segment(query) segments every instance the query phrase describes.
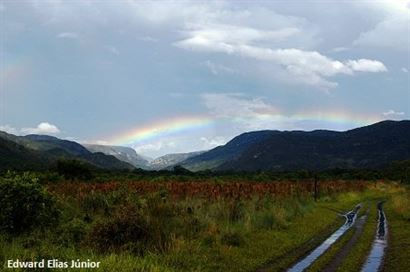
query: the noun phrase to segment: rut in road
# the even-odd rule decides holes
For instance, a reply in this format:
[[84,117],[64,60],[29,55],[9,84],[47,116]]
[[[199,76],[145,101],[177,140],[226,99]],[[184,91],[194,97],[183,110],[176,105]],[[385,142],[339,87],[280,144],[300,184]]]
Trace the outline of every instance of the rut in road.
[[312,265],[314,261],[318,258],[334,243],[354,224],[356,219],[357,213],[361,206],[359,203],[354,210],[350,212],[345,215],[346,221],[344,225],[342,226],[329,237],[319,246],[315,249],[308,255],[304,258],[291,267],[287,272],[302,272],[311,265]]
[[385,214],[383,210],[383,206],[384,202],[379,202],[377,206],[378,206],[379,215],[378,226],[378,230],[370,253],[361,271],[362,272],[374,272],[381,271],[381,266],[382,268],[384,258],[385,250],[387,246],[387,222]]
[[337,269],[340,265],[346,258],[349,253],[360,237],[363,231],[366,220],[367,222],[368,213],[367,211],[366,215],[361,216],[357,221],[355,225],[354,226],[354,233],[352,237],[350,239],[337,253],[332,259],[329,264],[328,264],[324,267],[323,272],[332,272],[337,270]]

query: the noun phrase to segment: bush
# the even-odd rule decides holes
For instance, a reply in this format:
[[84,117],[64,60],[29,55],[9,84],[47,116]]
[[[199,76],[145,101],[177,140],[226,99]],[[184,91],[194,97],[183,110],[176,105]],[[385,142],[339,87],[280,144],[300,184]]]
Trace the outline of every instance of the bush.
[[224,233],[221,237],[221,243],[229,246],[233,246],[237,247],[243,244],[244,243],[244,239],[243,238],[239,233],[235,232],[226,232],[228,233]]
[[56,167],[58,173],[68,179],[74,180],[75,179],[80,179],[89,180],[93,178],[93,176],[90,165],[87,164],[81,161],[75,160],[59,160]]
[[96,224],[90,234],[90,239],[98,250],[102,252],[119,251],[117,250],[131,249],[135,253],[142,254],[144,250],[144,246],[147,245],[151,238],[147,223],[144,219],[134,207],[130,206],[131,207],[123,207],[116,213],[112,219],[107,222]]
[[28,231],[36,227],[44,227],[49,226],[57,222],[60,213],[56,207],[54,198],[45,190],[35,177],[27,173],[20,175],[9,175],[4,178],[0,178],[0,231],[13,234],[17,234]]

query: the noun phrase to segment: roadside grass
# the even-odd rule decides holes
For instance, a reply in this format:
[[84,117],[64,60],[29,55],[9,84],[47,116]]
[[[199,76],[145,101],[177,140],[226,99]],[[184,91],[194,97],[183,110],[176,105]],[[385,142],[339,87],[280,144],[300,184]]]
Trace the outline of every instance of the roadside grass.
[[402,187],[401,190],[397,190],[391,197],[389,201],[385,203],[384,210],[386,215],[388,231],[388,244],[383,271],[389,272],[404,271],[410,271],[409,265],[410,255],[410,192],[409,187]]
[[[355,205],[377,195],[379,190],[356,192],[342,192],[324,195],[315,203],[309,194],[252,196],[244,198],[226,198],[222,197],[210,199],[195,197],[175,198],[163,190],[140,194],[127,190],[124,186],[118,189],[102,191],[89,191],[77,197],[67,194],[56,194],[61,215],[59,225],[46,231],[37,230],[16,236],[0,235],[0,261],[5,264],[8,259],[28,260],[55,259],[65,261],[75,259],[101,261],[101,269],[76,269],[75,271],[149,271],[157,272],[180,271],[253,271],[261,268],[265,271],[276,271],[285,269],[323,240],[345,220],[335,211],[346,212],[353,209]],[[51,271],[68,271],[57,269]]]
[[[136,256],[132,254],[122,253],[124,254],[117,254],[101,255],[92,251],[84,250],[80,250],[72,248],[57,248],[53,246],[42,245],[41,249],[37,250],[23,248],[20,244],[15,243],[11,244],[6,242],[0,238],[1,243],[6,246],[0,249],[0,260],[4,265],[0,267],[0,271],[82,271],[86,272],[95,271],[104,271],[109,272],[113,271],[136,272],[176,272],[172,268],[159,264],[157,256],[148,255],[143,257]],[[15,268],[11,269],[7,268],[7,260],[25,260],[29,261],[34,260],[38,261],[42,259],[48,260],[57,259],[60,261],[68,261],[69,265],[71,265],[71,260],[75,260],[80,259],[82,262],[88,260],[101,262],[100,268],[62,269],[31,269]]]

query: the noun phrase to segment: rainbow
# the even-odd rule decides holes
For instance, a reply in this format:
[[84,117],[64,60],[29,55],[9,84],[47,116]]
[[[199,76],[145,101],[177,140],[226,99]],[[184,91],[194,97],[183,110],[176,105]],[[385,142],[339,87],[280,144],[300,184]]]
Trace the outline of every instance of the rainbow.
[[[177,134],[191,132],[196,130],[209,128],[213,124],[219,124],[227,122],[240,122],[244,118],[222,118],[206,116],[187,116],[183,117],[177,117],[159,121],[130,130],[119,135],[111,137],[111,140],[107,140],[110,144],[119,145],[130,145],[144,142],[159,138]],[[315,121],[329,123],[338,125],[342,128],[353,128],[374,123],[382,120],[381,116],[357,114],[342,111],[336,112],[310,112],[304,112],[287,115],[279,113],[259,113],[249,117],[249,121],[256,117],[256,120],[263,120],[267,122],[271,121],[273,125],[279,126],[277,128],[273,127],[268,127],[265,129],[282,129],[280,125],[290,122]],[[326,127],[318,127],[318,129],[326,129]]]
[[370,115],[350,113],[341,111],[334,111],[332,112],[310,112],[291,115],[290,118],[296,121],[303,121],[305,120],[331,122],[329,123],[342,124],[356,126],[360,126],[367,125],[378,122],[384,119],[379,115]]
[[204,128],[209,126],[215,121],[212,119],[207,117],[201,116],[183,117],[173,118],[152,123],[152,124],[140,127],[129,131],[117,136],[109,141],[110,143],[115,144],[122,144],[127,145],[152,139],[170,135],[178,133],[183,132]]
[[11,83],[18,82],[27,74],[27,73],[30,67],[30,64],[28,60],[24,60],[20,59],[13,62],[8,62],[4,61],[5,65],[1,65],[0,68],[0,77],[1,83],[2,85],[7,82],[8,87]]
[[[325,126],[330,124],[337,125],[349,129],[361,126],[372,124],[383,120],[382,115],[370,114],[362,114],[334,110],[330,112],[322,111],[314,111],[298,112],[291,114],[287,114],[278,112],[273,114],[268,112],[267,113],[261,112],[254,115],[250,115],[249,117],[238,117],[230,119],[235,122],[240,122],[244,120],[258,120],[266,122],[272,121],[272,125],[277,125],[278,127],[274,129],[281,129],[280,125],[287,123],[309,121],[319,122],[323,122]],[[318,129],[326,129],[326,127],[318,127]]]

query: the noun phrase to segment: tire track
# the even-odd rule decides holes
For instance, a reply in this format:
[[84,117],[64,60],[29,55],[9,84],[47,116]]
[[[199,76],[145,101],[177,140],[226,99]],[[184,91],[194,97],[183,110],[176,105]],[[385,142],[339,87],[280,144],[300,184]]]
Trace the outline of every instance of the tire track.
[[379,202],[377,206],[379,212],[378,229],[372,248],[368,257],[365,263],[362,268],[361,272],[373,272],[380,271],[383,263],[385,252],[387,245],[387,221],[383,210],[383,206],[384,202]]
[[346,223],[342,226],[329,237],[320,245],[315,249],[311,253],[287,270],[289,272],[302,272],[307,268],[318,258],[334,243],[349,229],[350,229],[355,222],[358,210],[361,208],[361,203],[355,207],[355,209],[351,211],[344,215],[346,219]]
[[360,217],[354,226],[354,233],[352,237],[350,239],[333,257],[329,264],[327,264],[323,270],[323,272],[334,272],[346,258],[362,234],[364,229],[364,226],[367,220],[367,214]]

